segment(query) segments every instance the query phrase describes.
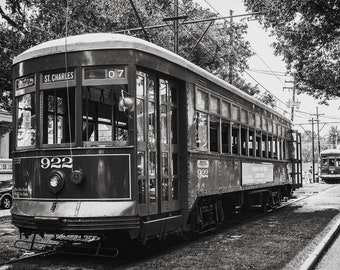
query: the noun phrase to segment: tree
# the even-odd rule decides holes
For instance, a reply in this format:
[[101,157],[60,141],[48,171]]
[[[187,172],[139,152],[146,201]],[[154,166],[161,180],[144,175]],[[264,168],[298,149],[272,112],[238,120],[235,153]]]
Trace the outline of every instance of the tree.
[[263,12],[258,18],[265,28],[271,30],[271,33],[277,37],[277,41],[273,45],[276,53],[283,56],[288,68],[295,79],[295,85],[297,89],[319,99],[321,103],[327,104],[327,100],[333,98],[340,97],[339,84],[340,86],[340,78],[339,74],[340,66],[340,2],[336,0],[274,0],[270,1],[266,0],[245,0],[244,2],[248,9],[254,12]]
[[[121,0],[82,0],[76,1],[54,0],[6,0],[5,9],[0,5],[0,15],[2,19],[0,26],[0,58],[2,63],[0,77],[0,108],[10,110],[11,105],[10,98],[12,85],[10,75],[11,61],[16,55],[33,46],[48,40],[77,34],[93,32],[113,32],[123,29],[128,29],[140,26],[136,16],[129,1]],[[181,26],[179,38],[180,42],[179,50],[180,55],[223,79],[228,77],[230,63],[233,73],[234,83],[244,91],[253,95],[259,95],[258,87],[246,83],[240,75],[247,67],[247,59],[253,54],[248,43],[244,38],[247,28],[245,23],[235,23],[231,25],[226,22],[216,22],[210,28],[207,34],[196,49],[191,53],[195,44],[202,34],[207,23],[199,25],[194,24]],[[142,0],[133,2],[144,25],[151,25],[164,24],[163,18],[173,16],[173,6],[172,1],[162,0]],[[216,17],[214,13],[199,6],[191,0],[181,0],[180,5],[180,13],[186,15],[191,19],[198,19]],[[158,29],[147,30],[150,40],[154,43],[172,51],[173,43],[173,31],[172,26]],[[142,31],[131,33],[140,38],[146,38]],[[232,37],[232,47],[230,42]]]
[[340,130],[339,132],[336,126],[331,126],[331,127],[328,132],[327,144],[331,146],[331,148],[335,149],[337,148],[337,144],[338,140],[340,137]]

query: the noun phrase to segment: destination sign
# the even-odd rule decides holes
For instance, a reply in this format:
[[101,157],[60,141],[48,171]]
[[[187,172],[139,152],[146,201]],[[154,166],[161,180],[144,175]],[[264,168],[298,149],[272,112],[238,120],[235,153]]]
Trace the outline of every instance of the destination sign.
[[29,76],[25,77],[15,80],[17,81],[15,81],[16,90],[22,89],[25,88],[32,86],[34,86],[35,83],[35,79],[34,75]]
[[74,80],[75,78],[75,74],[74,69],[73,71],[63,72],[45,73],[43,73],[42,78],[42,82],[45,83],[51,83],[64,81],[69,80]]
[[126,72],[124,67],[116,67],[114,68],[101,68],[85,69],[85,74],[84,78],[87,79],[114,79],[125,78],[126,76]]

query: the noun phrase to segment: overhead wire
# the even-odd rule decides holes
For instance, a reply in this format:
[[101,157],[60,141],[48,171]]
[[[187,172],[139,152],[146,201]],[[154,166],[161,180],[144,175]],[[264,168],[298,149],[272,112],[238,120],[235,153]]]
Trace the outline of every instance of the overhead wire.
[[[244,72],[253,80],[265,90],[268,94],[272,95],[275,99],[283,104],[287,107],[287,106],[286,102],[283,101],[265,87],[248,72],[245,70]],[[206,0],[203,1],[208,4],[217,14],[221,15],[219,11],[218,11]],[[271,70],[267,64],[265,62],[260,56],[258,56],[263,63]],[[234,46],[231,44],[233,52],[237,54],[237,52]],[[281,79],[276,76],[278,80],[282,83]],[[281,108],[279,108],[284,111],[286,110]],[[252,46],[250,47],[255,51]],[[214,40],[215,44],[217,44],[216,40],[215,42]],[[203,46],[202,44],[201,46]]]

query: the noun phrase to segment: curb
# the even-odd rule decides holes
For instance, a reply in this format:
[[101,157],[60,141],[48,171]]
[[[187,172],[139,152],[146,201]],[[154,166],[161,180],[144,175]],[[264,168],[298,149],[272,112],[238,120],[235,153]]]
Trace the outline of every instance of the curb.
[[330,247],[333,241],[340,231],[340,214],[339,214],[334,218],[336,219],[335,223],[327,234],[317,246],[310,255],[304,262],[300,268],[298,269],[301,270],[313,270],[319,260],[320,259],[327,248]]

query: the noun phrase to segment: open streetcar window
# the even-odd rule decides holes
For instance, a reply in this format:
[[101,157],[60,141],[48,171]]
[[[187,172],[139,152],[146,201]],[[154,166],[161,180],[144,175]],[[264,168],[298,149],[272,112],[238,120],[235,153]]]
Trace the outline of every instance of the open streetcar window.
[[328,167],[328,159],[327,158],[323,158],[322,161],[322,166],[324,167]]
[[108,142],[113,141],[126,142],[128,139],[128,118],[127,114],[119,110],[119,98],[122,90],[126,91],[125,85],[105,85],[101,86],[88,86],[83,88],[83,134],[82,132],[83,141],[96,142]]
[[35,93],[30,93],[17,97],[17,147],[24,147],[31,146],[35,145],[36,139],[36,123],[35,118],[36,120],[35,103]]
[[220,120],[219,118],[214,116],[210,116],[210,151],[213,152],[219,152],[219,140]]
[[43,124],[42,126],[43,130],[43,144],[58,144],[65,143],[74,142],[75,134],[74,130],[75,110],[75,101],[74,88],[64,88],[60,89],[51,89],[42,91]]

